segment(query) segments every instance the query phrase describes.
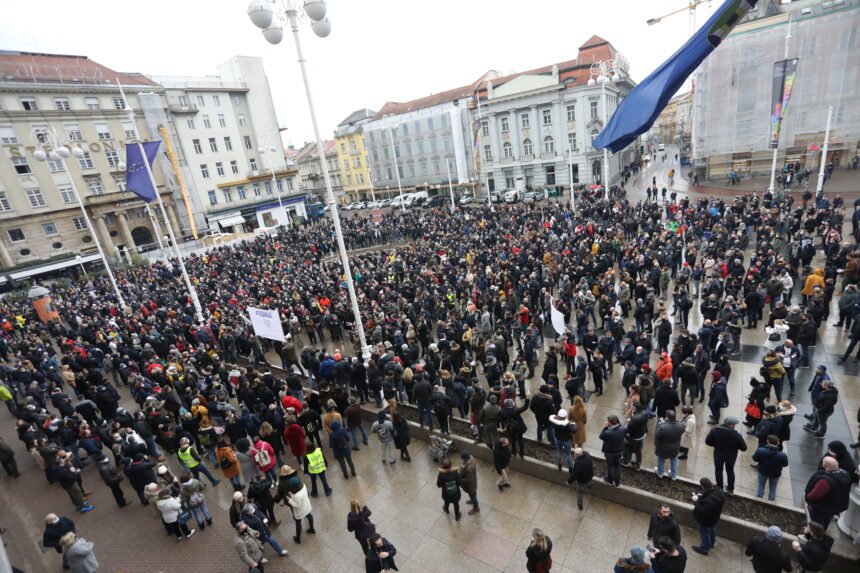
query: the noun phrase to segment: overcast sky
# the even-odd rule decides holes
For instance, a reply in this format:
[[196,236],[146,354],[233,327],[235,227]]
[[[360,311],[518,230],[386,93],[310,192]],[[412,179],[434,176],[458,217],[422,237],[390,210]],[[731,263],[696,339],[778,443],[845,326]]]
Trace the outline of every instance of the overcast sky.
[[[686,6],[686,0],[601,0],[596,2],[552,0],[328,0],[333,29],[328,39],[316,38],[307,22],[299,24],[321,131],[329,139],[336,125],[354,110],[366,107],[377,110],[387,101],[405,101],[471,83],[490,68],[508,74],[575,58],[578,47],[594,33],[608,40],[629,59],[632,78],[639,82],[688,38],[688,18],[686,10],[650,27],[645,21]],[[150,0],[143,2],[108,0],[0,0],[0,45],[1,49],[84,55],[112,69],[158,75],[214,75],[217,65],[235,55],[262,56],[270,83],[280,126],[288,128],[283,139],[298,146],[314,137],[292,39],[287,31],[281,45],[270,46],[246,16],[246,0]],[[717,0],[698,7],[697,25],[702,25],[721,3]]]

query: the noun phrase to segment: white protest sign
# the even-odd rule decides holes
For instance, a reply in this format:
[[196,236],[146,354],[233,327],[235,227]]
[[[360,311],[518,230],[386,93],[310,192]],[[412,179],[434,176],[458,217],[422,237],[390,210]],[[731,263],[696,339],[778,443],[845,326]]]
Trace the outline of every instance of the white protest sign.
[[565,322],[563,313],[556,309],[554,302],[551,302],[551,319],[554,329],[559,335],[563,335],[566,329],[565,326]]
[[285,341],[285,338],[278,310],[262,309],[248,307],[250,318],[256,335],[262,337],[274,340]]

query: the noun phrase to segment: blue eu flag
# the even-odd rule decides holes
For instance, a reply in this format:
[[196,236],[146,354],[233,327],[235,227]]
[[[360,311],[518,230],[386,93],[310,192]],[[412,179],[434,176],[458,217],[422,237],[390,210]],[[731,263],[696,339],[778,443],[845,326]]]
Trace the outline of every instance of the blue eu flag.
[[[147,203],[156,199],[156,192],[148,176],[139,145],[136,143],[126,145],[127,171],[127,188]],[[142,142],[148,162],[151,167],[158,152],[160,141]]]

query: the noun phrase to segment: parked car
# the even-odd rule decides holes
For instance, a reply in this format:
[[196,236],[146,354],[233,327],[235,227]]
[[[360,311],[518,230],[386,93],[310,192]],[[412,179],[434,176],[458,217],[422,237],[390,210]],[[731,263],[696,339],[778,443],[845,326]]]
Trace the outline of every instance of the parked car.
[[490,197],[491,203],[497,204],[502,202],[504,199],[503,193],[499,191],[492,191]]
[[665,144],[661,143],[659,144],[658,145],[658,151],[662,152],[665,151]]
[[384,208],[390,206],[393,200],[394,199],[389,198],[385,199],[380,202],[380,208]]
[[523,192],[522,201],[525,204],[533,204],[539,201],[543,200],[543,191],[528,191],[524,193]]
[[504,201],[510,204],[518,202],[520,199],[520,192],[516,190],[510,190],[504,193]]
[[423,206],[427,208],[437,208],[443,206],[445,203],[445,196],[439,195],[431,198],[425,202],[424,202]]
[[475,200],[474,196],[467,194],[468,195],[463,195],[459,200],[459,204],[461,205],[465,205],[471,203]]

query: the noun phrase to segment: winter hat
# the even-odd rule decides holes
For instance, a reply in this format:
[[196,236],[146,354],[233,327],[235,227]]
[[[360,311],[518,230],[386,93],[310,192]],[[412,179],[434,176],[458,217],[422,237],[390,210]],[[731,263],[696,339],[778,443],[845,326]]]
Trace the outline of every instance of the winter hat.
[[233,498],[232,496],[233,501],[241,501],[244,497],[243,493],[239,491],[235,492],[234,491]]
[[548,386],[545,384],[543,384],[539,387],[539,391],[543,393],[546,393],[548,390]]
[[509,398],[505,400],[503,404],[505,408],[514,408],[515,406],[515,402],[514,400]]
[[461,459],[466,460],[467,460],[471,457],[470,453],[466,450],[462,450],[460,454]]
[[736,426],[739,422],[738,418],[731,416],[729,416],[724,419],[724,425],[729,426]]
[[765,409],[765,413],[770,414],[775,414],[777,413],[777,409],[775,405],[768,405]]
[[818,370],[822,370],[820,371],[825,372],[827,371],[827,367],[824,365],[819,365],[815,368]]
[[568,425],[568,412],[564,409],[560,409],[557,414],[550,416],[550,422],[556,425],[563,426]]
[[379,424],[383,424],[386,420],[386,412],[383,410],[378,413],[377,417],[377,421]]
[[497,404],[498,400],[498,398],[497,396],[493,394],[488,397],[488,402],[492,404]]
[[168,473],[168,469],[167,467],[163,465],[159,465],[157,469],[158,476],[159,475],[164,475]]
[[645,551],[642,547],[637,545],[630,549],[630,563],[637,564],[645,564]]
[[716,370],[711,373],[713,380],[720,380],[722,377],[722,375],[720,371],[719,371]]
[[335,420],[333,421],[332,421],[330,426],[332,431],[336,431],[340,429],[341,428],[341,424],[336,420]]
[[777,543],[781,542],[782,536],[782,532],[779,527],[774,525],[775,526],[771,526],[767,529],[766,538],[767,540],[772,542]]

